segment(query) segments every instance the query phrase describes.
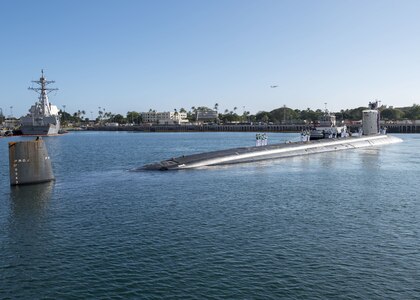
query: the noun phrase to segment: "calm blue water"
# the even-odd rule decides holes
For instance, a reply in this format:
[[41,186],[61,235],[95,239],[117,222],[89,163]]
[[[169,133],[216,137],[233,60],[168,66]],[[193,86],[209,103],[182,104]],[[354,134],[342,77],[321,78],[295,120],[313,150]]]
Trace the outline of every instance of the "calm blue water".
[[[202,299],[277,299],[281,298],[302,299],[411,299],[420,297],[420,198],[419,194],[420,162],[420,135],[400,135],[405,143],[374,148],[354,150],[257,163],[172,172],[128,172],[132,168],[178,155],[254,144],[255,133],[124,133],[80,132],[57,137],[45,138],[57,180],[51,184],[15,187],[9,187],[7,142],[21,138],[0,138],[0,298],[53,299],[118,298],[154,299],[159,298]],[[298,138],[296,134],[271,133],[270,142],[278,142]]]

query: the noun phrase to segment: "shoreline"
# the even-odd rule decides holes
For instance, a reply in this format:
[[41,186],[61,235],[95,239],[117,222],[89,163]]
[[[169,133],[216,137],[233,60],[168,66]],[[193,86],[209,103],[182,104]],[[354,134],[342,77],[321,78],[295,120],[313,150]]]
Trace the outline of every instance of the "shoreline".
[[[311,126],[302,124],[302,125],[244,125],[216,125],[144,125],[122,126],[102,126],[88,127],[85,129],[76,129],[66,128],[67,131],[87,130],[88,131],[119,131],[142,132],[299,132],[309,130]],[[387,132],[390,133],[420,133],[420,125],[414,125],[386,124]],[[357,132],[360,126],[361,125],[350,125],[348,127],[351,132]]]

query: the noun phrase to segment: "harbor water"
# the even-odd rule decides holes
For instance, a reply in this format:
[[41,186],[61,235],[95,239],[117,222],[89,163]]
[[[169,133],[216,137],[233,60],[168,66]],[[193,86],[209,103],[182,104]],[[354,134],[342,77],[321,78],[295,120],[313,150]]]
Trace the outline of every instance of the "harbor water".
[[[10,187],[8,168],[8,142],[31,139],[27,137],[0,138],[0,299],[155,299],[159,298],[178,299],[411,299],[420,298],[420,197],[418,191],[420,172],[420,134],[397,135],[405,141],[398,144],[252,163],[178,171],[131,172],[133,168],[172,157],[214,150],[255,145],[255,133],[244,132],[178,133],[76,132],[61,136],[44,138],[53,166],[56,181],[44,184]],[[299,140],[299,133],[269,133],[269,143]]]

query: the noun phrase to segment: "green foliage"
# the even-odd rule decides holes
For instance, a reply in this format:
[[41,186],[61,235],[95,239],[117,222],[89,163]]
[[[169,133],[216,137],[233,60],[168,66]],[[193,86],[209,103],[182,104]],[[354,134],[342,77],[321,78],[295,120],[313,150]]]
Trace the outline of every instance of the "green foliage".
[[123,124],[124,124],[128,121],[120,114],[115,114],[117,115],[112,115],[108,120],[108,122]]
[[255,120],[258,122],[270,122],[272,121],[271,117],[271,113],[270,112],[262,111],[260,112],[258,112],[255,116]]
[[300,118],[299,110],[294,110],[286,107],[283,107],[273,110],[269,113],[270,115],[269,119],[271,122],[278,123],[285,123],[285,124],[291,121],[292,120],[296,120]]
[[314,111],[309,108],[308,108],[305,110],[299,111],[299,116],[300,120],[303,120],[309,123],[314,122],[318,120],[322,114],[322,113],[320,110]]
[[60,117],[61,115],[60,121],[63,125],[70,123],[79,123],[83,122],[83,119],[81,117],[81,112],[76,112],[72,115],[68,113],[61,110],[59,112]]
[[132,111],[128,111],[126,117],[128,123],[139,124],[142,122],[142,118],[140,113],[138,112]]
[[404,112],[398,109],[388,108],[384,108],[386,109],[381,110],[381,118],[384,120],[396,120],[400,119],[404,116]]
[[201,112],[205,112],[212,111],[212,109],[204,106],[199,106],[201,107],[197,107],[196,110],[197,111]]
[[410,107],[405,110],[405,113],[404,118],[411,119],[411,120],[415,120],[420,119],[420,105],[416,104],[412,104],[414,105]]
[[367,107],[357,107],[359,108],[343,110],[341,112],[344,118],[344,119],[353,120],[361,120],[362,118],[362,111],[368,109]]

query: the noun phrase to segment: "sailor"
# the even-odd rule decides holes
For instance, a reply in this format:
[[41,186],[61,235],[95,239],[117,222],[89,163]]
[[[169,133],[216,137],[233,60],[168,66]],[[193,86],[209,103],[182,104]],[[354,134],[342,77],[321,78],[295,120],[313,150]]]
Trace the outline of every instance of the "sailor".
[[387,128],[385,127],[381,127],[380,132],[380,134],[385,135],[386,135],[386,132]]

